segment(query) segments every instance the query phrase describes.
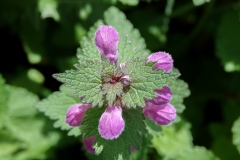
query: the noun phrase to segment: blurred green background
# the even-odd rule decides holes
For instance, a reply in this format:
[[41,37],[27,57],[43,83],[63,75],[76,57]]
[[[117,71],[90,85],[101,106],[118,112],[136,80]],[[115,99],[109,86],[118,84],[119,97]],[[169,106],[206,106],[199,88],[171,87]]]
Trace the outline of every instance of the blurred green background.
[[[86,155],[78,138],[66,136],[68,132],[53,128],[53,122],[33,107],[34,103],[46,97],[54,91],[58,90],[61,83],[52,78],[52,74],[62,72],[73,67],[73,64],[77,62],[76,51],[79,46],[79,40],[86,35],[90,27],[99,19],[103,19],[103,12],[111,6],[115,6],[125,13],[128,20],[138,29],[145,40],[148,48],[152,52],[165,51],[171,54],[174,60],[174,66],[180,70],[181,74],[180,78],[188,83],[191,95],[183,101],[186,107],[181,117],[191,123],[191,131],[194,145],[202,146],[211,151],[222,160],[236,160],[240,159],[239,151],[233,143],[232,127],[234,122],[240,115],[240,1],[235,0],[133,0],[16,0],[0,0],[0,28],[1,42],[0,73],[6,81],[0,80],[0,112],[4,113],[4,104],[8,104],[7,118],[0,114],[0,160],[37,159],[44,159],[48,160],[55,159],[84,159]],[[151,157],[158,152],[149,153]],[[23,128],[30,125],[31,128]]]

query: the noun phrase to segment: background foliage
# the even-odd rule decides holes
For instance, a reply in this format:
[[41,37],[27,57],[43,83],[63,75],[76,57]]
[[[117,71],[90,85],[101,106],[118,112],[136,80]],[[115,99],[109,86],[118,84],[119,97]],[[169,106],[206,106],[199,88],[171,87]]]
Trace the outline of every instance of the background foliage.
[[[192,160],[193,158],[201,160],[222,159],[220,160],[240,159],[240,82],[240,44],[239,40],[240,34],[240,23],[239,19],[240,7],[240,2],[235,0],[184,0],[180,1],[168,0],[91,0],[87,1],[81,0],[40,0],[36,1],[24,0],[20,2],[16,0],[0,1],[0,30],[1,40],[0,77],[0,160],[65,159],[83,158],[97,159],[92,155],[86,154],[81,143],[81,138],[77,137],[82,130],[73,129],[68,126],[61,126],[61,130],[52,126],[60,127],[58,123],[53,121],[60,114],[56,108],[61,106],[62,102],[55,100],[62,96],[66,98],[63,105],[68,106],[77,100],[69,96],[69,91],[61,86],[61,92],[58,92],[60,83],[52,78],[52,74],[62,72],[73,67],[72,65],[77,62],[76,54],[77,48],[83,46],[87,40],[83,38],[96,21],[103,18],[105,11],[112,5],[124,12],[127,18],[140,33],[145,40],[147,47],[151,52],[162,51],[168,52],[173,56],[174,64],[181,72],[180,78],[188,83],[191,95],[184,100],[184,106],[176,106],[179,113],[183,113],[177,118],[179,122],[169,127],[162,127],[162,130],[157,130],[152,123],[148,129],[155,135],[145,140],[144,145],[139,151],[133,153],[132,159]],[[40,100],[47,97],[51,92],[55,92],[48,98],[52,100],[56,114],[50,115],[50,119],[33,107]],[[113,14],[105,20],[118,25],[117,15]],[[186,88],[186,84],[179,79],[179,86],[172,84],[172,88]],[[186,92],[182,93],[176,92],[176,96],[183,98],[190,94]],[[179,99],[173,97],[172,105]],[[65,121],[63,117],[58,121]],[[43,101],[37,105],[42,105]]]

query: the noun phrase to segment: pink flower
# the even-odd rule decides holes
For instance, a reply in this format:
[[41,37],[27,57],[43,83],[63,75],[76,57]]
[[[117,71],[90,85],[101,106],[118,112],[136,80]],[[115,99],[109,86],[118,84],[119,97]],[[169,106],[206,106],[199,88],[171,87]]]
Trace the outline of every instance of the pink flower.
[[[165,85],[162,89],[158,89],[154,91],[157,93],[157,96],[150,100],[148,100],[143,110],[144,115],[152,120],[157,124],[162,125],[166,125],[174,121],[176,117],[176,109],[170,104],[169,103],[172,97],[172,93],[169,87]],[[153,69],[156,70],[160,69],[165,71],[167,73],[171,71],[173,66],[173,61],[172,57],[168,53],[162,52],[158,52],[151,54],[148,58],[147,63],[150,62],[156,62],[156,64]]]
[[112,62],[117,63],[118,59],[118,53],[117,48],[119,37],[118,38],[118,33],[113,27],[104,25],[102,26],[100,26],[96,32],[95,37],[95,43],[99,52],[100,52],[101,56],[105,56],[108,60]]
[[92,136],[92,137],[84,139],[83,140],[83,144],[87,152],[88,151],[90,153],[95,153],[95,149],[93,147],[93,143],[96,137],[97,136]]
[[76,104],[72,106],[71,106],[68,110],[66,114],[66,123],[67,123],[71,126],[80,126],[82,122],[83,116],[84,118],[84,113],[87,109],[92,107],[92,105],[90,104]]
[[168,104],[164,106],[159,105],[159,106],[154,105],[150,102],[147,102],[146,106],[143,108],[143,112],[145,116],[152,120],[157,124],[162,125],[166,125],[174,121],[176,117],[176,111],[174,107],[170,104]]
[[122,108],[119,106],[108,106],[105,111],[100,118],[99,123],[98,130],[101,136],[102,137],[106,139],[111,139],[118,138],[120,134],[121,134],[124,129],[125,125],[124,119],[122,117]]
[[172,97],[172,93],[169,87],[167,86],[165,86],[161,89],[155,90],[156,94],[157,92],[157,97],[155,97],[152,99],[147,102],[150,102],[155,105],[166,105],[170,101]]
[[172,55],[167,54],[169,53],[163,52],[158,52],[151,54],[148,58],[147,63],[150,62],[157,62],[154,68],[154,70],[160,69],[163,70],[168,73],[169,72],[172,70],[173,64],[173,60],[171,56]]

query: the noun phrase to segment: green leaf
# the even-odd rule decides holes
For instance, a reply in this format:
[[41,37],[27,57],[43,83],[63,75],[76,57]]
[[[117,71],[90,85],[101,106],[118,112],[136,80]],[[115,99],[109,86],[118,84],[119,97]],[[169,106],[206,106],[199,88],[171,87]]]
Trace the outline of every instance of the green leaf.
[[94,136],[98,134],[98,126],[99,120],[101,116],[105,109],[104,107],[99,108],[97,107],[93,107],[95,108],[90,108],[84,113],[88,116],[84,117],[84,118],[82,122],[83,129],[84,133],[84,138],[88,138]]
[[77,136],[81,135],[82,131],[82,127],[76,127],[72,128],[70,131],[69,129],[68,136],[73,136],[77,137]]
[[135,6],[138,5],[139,1],[140,0],[118,0],[125,5]]
[[171,159],[178,160],[220,160],[219,158],[215,156],[212,152],[203,147],[195,146],[197,147],[195,147],[191,149],[182,150],[180,151],[176,154],[172,156],[165,158],[163,159],[166,160],[173,160]]
[[139,149],[141,150],[137,150],[131,153],[131,155],[130,159],[133,160],[149,160],[154,158],[150,157],[149,156],[148,151],[149,153],[149,148],[150,142],[149,144],[150,140],[150,136],[146,138],[143,138],[143,143],[141,148]]
[[121,37],[121,40],[119,41],[118,48],[119,56],[118,63],[123,63],[132,59],[139,57],[143,58],[147,58],[149,56],[149,52],[145,50],[142,46],[137,46],[136,41],[135,43],[133,37],[129,37],[132,35],[128,35],[128,34],[126,35]]
[[188,84],[183,81],[183,80],[178,79],[174,81],[172,81],[170,82],[168,86],[169,86],[172,92],[172,100],[170,102],[176,109],[178,113],[182,113],[185,108],[184,104],[183,103],[183,98],[188,97],[190,94],[190,90],[188,88]]
[[153,121],[148,118],[145,119],[146,128],[151,135],[159,136],[162,132],[162,130],[161,126],[157,124]]
[[233,138],[233,144],[236,145],[237,148],[239,153],[240,153],[240,116],[234,123],[232,128]]
[[[234,159],[240,159],[240,155],[236,147],[232,142],[232,136],[229,136],[229,128],[232,126],[230,126],[224,122],[225,123],[214,122],[216,123],[211,123],[209,127],[211,132],[211,137],[213,137],[212,143],[211,146],[211,150],[223,160]],[[225,147],[222,147],[223,146]]]
[[83,120],[83,124],[82,122],[84,133],[84,137],[86,138],[94,136],[96,136],[96,138],[94,142],[94,146],[96,150],[96,154],[100,154],[99,156],[104,160],[115,160],[122,159],[126,160],[129,159],[130,153],[130,145],[131,145],[136,149],[140,149],[142,142],[143,137],[146,133],[145,125],[143,121],[143,115],[141,111],[141,109],[128,109],[123,111],[123,117],[125,121],[125,126],[124,130],[120,136],[116,139],[111,140],[107,140],[103,138],[99,135],[98,128],[99,119],[104,111],[104,107],[99,108],[95,107],[96,108],[91,108],[86,111],[86,115],[88,115]]
[[32,139],[36,139],[41,137],[42,136],[40,131],[44,125],[44,120],[39,118],[37,115],[37,111],[34,107],[34,106],[38,101],[38,97],[35,95],[22,88],[15,87],[11,86],[6,86],[6,90],[7,89],[9,94],[8,103],[8,110],[6,122],[6,127],[13,133],[18,133],[14,135],[17,137],[17,138],[29,143],[33,143]]
[[15,138],[7,131],[3,130],[1,130],[0,133],[0,149],[1,147],[0,154],[0,158],[1,158],[5,156],[10,155],[17,150],[20,146],[20,142]]
[[224,66],[225,70],[225,71],[229,72],[236,71],[240,71],[240,49],[239,42],[240,32],[239,27],[240,29],[239,15],[238,11],[227,11],[223,16],[217,32],[216,43],[216,53],[217,55],[221,60]]
[[112,63],[107,59],[103,57],[102,58],[102,62],[101,60],[102,68],[102,72],[101,74],[104,81],[107,82],[112,79],[112,76],[119,77],[122,75],[120,67],[115,65],[116,64]]
[[193,0],[193,4],[196,6],[199,6],[207,2],[210,2],[210,0]]
[[7,85],[6,88],[9,94],[8,101],[7,106],[8,104],[8,110],[6,119],[5,124],[7,128],[12,134],[16,133],[18,133],[14,135],[21,140],[29,143],[32,142],[33,137],[37,134],[42,134],[40,133],[36,133],[39,131],[36,129],[32,130],[33,125],[37,128],[39,128],[38,124],[35,123],[44,123],[43,121],[31,120],[32,119],[36,116],[37,111],[34,107],[34,106],[38,101],[38,97],[35,95],[22,88],[19,88]]
[[133,26],[130,21],[127,20],[126,17],[123,12],[119,11],[116,7],[110,7],[104,14],[104,16],[106,24],[110,25],[116,29],[119,34],[120,38],[119,45],[118,43],[118,48],[119,56],[118,63],[123,63],[133,58],[140,57],[145,58],[149,55],[149,51],[145,49],[146,45],[144,40],[141,36],[138,30],[133,28]]
[[[28,148],[25,150],[23,150],[17,154],[16,153],[13,157],[14,160],[19,160],[36,159],[47,159],[49,155],[47,153],[52,150],[51,149],[55,144],[56,146],[58,139],[59,141],[59,133],[55,132],[48,131],[47,135],[43,137],[43,136],[41,132],[42,130],[42,128],[37,128],[41,130],[38,130],[37,132],[42,135],[42,136],[39,137],[33,133],[35,135],[32,140],[32,143],[28,144]],[[36,127],[40,127],[38,126],[33,126]],[[38,140],[37,142],[36,144],[36,140]],[[21,147],[20,149],[22,149]]]
[[63,93],[67,96],[73,98],[75,102],[81,102],[81,98],[80,100],[79,98],[72,95],[72,90],[69,88],[63,85],[62,84],[59,88],[59,91]]
[[152,146],[156,149],[159,154],[163,156],[172,155],[182,150],[191,148],[193,144],[192,143],[192,138],[190,130],[190,124],[188,123],[178,123],[173,125],[167,126],[162,126],[162,135],[158,136],[154,136],[152,140]]
[[101,150],[101,154],[98,156],[103,157],[100,159],[105,160],[130,160],[130,155],[131,151],[130,150],[130,145],[125,143],[127,143],[127,140],[122,136],[119,137],[119,138],[112,140],[107,140],[100,137],[98,134],[95,140],[96,144],[94,146],[96,150],[96,153],[99,153]]
[[123,117],[125,121],[125,129],[122,134],[125,136],[126,136],[128,143],[132,145],[135,149],[139,150],[141,148],[143,136],[147,133],[146,127],[144,122],[143,121],[144,117],[142,113],[142,108],[139,108],[135,109],[128,109],[123,111]]
[[52,18],[56,21],[59,21],[60,20],[60,16],[57,10],[57,0],[39,0],[38,5],[38,9],[41,14],[41,18],[43,19],[48,18]]
[[[7,101],[5,105],[7,105],[7,110],[3,125],[4,125],[4,130],[1,130],[1,137],[3,136],[4,140],[1,140],[0,143],[1,150],[6,156],[0,157],[0,159],[4,157],[9,157],[15,160],[38,159],[46,159],[46,151],[50,149],[54,145],[56,144],[60,137],[58,133],[50,129],[49,128],[48,133],[43,134],[44,128],[45,130],[46,125],[44,117],[38,115],[36,108],[33,107],[38,101],[38,97],[32,93],[23,88],[15,87],[7,85],[2,86],[4,87],[7,93]],[[3,135],[12,135],[7,137]],[[13,151],[15,153],[9,153]],[[38,141],[36,144],[36,139]],[[2,150],[3,146],[4,150]]]
[[[9,94],[8,101],[7,106],[8,104],[8,114],[7,112],[8,117],[27,117],[31,118],[34,117],[37,112],[37,110],[33,107],[39,100],[37,96],[30,92],[25,89],[6,85],[6,90],[7,90]],[[24,94],[24,100],[23,98],[22,94],[23,96]]]
[[39,50],[34,50],[29,46],[32,46],[32,44],[30,44],[35,42],[29,42],[31,43],[27,42],[23,42],[23,46],[25,51],[27,55],[28,61],[32,64],[37,64],[41,62],[42,58],[41,51]]
[[120,97],[122,93],[123,89],[123,85],[119,82],[115,83],[117,84],[112,84],[108,83],[103,85],[103,93],[106,94],[106,100],[108,101],[108,105],[111,106],[113,105],[113,103],[117,96],[119,96]]
[[85,103],[92,103],[93,106],[99,105],[100,107],[103,103],[103,97],[102,88],[101,70],[102,72],[101,62],[97,60],[87,60],[89,59],[82,61],[75,65],[75,66],[77,70],[68,70],[64,73],[62,73],[54,74],[53,77],[62,82],[68,87],[74,90],[73,94],[77,96],[78,97],[85,97],[84,100]]
[[79,102],[71,96],[70,96],[68,92],[64,93],[64,92],[57,91],[59,92],[55,92],[49,96],[38,103],[36,105],[37,108],[47,116],[51,119],[57,121],[54,123],[54,127],[60,128],[63,130],[70,130],[68,135],[72,135],[77,136],[81,134],[80,129],[77,127],[73,127],[69,126],[66,122],[66,113],[69,107]]
[[100,60],[100,53],[97,49],[96,45],[95,44],[95,36],[96,30],[100,27],[98,26],[104,25],[102,21],[100,20],[93,25],[88,32],[87,36],[83,37],[80,42],[81,48],[78,48],[77,51],[77,56],[80,61],[85,60],[87,58],[92,59],[96,59]]
[[112,77],[120,77],[122,74],[119,66],[117,66],[113,63],[112,63],[108,60],[105,58],[103,58],[102,63],[102,78],[105,83],[104,83],[102,88],[103,94],[107,95],[106,96],[106,99],[109,106],[112,106],[114,101],[118,95],[118,97],[120,97],[122,93],[123,89],[123,85],[119,82],[115,83],[114,81],[112,84]]
[[[33,119],[28,118],[24,117],[9,117],[8,121],[6,125],[8,130],[18,139],[28,144],[28,149],[33,148],[42,148],[43,150],[53,145],[58,141],[59,137],[58,133],[55,132],[55,133],[49,130],[48,133],[48,137],[43,136],[42,132],[41,131],[43,130],[45,123],[45,122],[42,118],[35,116],[35,118]],[[34,140],[39,140],[38,144],[36,145]]]
[[129,76],[131,79],[131,83],[129,87],[125,89],[122,96],[122,103],[128,107],[134,107],[138,106],[142,107],[146,104],[144,98],[151,99],[156,96],[155,89],[160,89],[164,86],[168,84],[171,80],[175,79],[178,75],[177,73],[164,73],[164,71],[160,70],[153,70],[153,66],[156,64],[150,63],[146,64],[146,59],[144,59],[136,58],[126,63],[126,67],[123,70],[124,74]]

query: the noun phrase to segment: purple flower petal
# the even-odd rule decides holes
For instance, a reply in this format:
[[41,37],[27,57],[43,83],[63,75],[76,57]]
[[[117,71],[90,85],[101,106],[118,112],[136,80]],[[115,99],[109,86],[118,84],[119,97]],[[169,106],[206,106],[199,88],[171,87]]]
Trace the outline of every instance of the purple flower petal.
[[97,48],[102,56],[104,55],[106,58],[112,62],[117,63],[118,59],[118,53],[117,48],[119,37],[118,38],[118,33],[113,27],[104,25],[105,26],[100,26],[96,32],[95,39],[95,43],[97,47]]
[[92,136],[92,137],[84,139],[83,140],[83,144],[87,152],[88,151],[90,153],[95,153],[95,149],[93,147],[93,143],[96,137],[97,136]]
[[98,130],[101,136],[106,139],[113,139],[119,137],[119,136],[122,132],[124,130],[125,124],[124,120],[122,117],[122,108],[119,106],[113,106],[111,107],[107,107],[105,111],[102,115],[99,121],[99,123]]
[[155,105],[162,105],[160,106],[166,105],[170,101],[172,97],[172,93],[169,87],[168,86],[164,86],[162,89],[156,90],[154,91],[157,93],[157,97],[155,97],[151,100],[148,101],[152,103]]
[[131,152],[135,152],[137,150],[131,145],[130,144]]
[[170,104],[168,104],[165,106],[163,107],[154,105],[153,106],[151,102],[148,102],[146,106],[144,107],[143,111],[144,115],[152,120],[157,124],[162,125],[166,125],[174,121],[176,117],[176,111],[174,107]]
[[173,60],[171,56],[172,55],[167,54],[169,53],[163,52],[158,52],[151,54],[148,58],[147,64],[149,62],[157,62],[154,68],[154,70],[160,69],[163,70],[168,73],[169,72],[172,70],[173,64]]
[[87,109],[92,107],[92,105],[90,104],[76,104],[72,106],[71,106],[68,110],[66,114],[66,123],[67,123],[71,126],[80,126],[82,122],[83,116],[84,118],[84,113]]

